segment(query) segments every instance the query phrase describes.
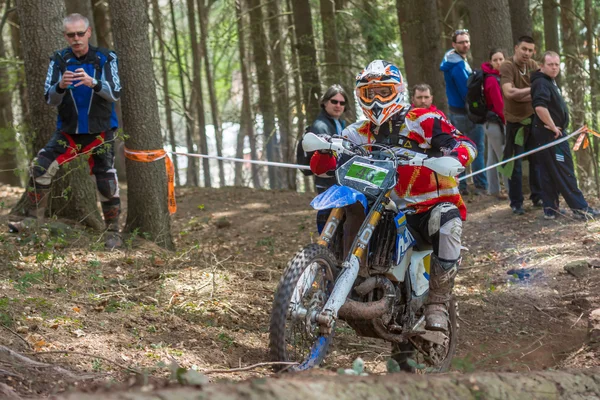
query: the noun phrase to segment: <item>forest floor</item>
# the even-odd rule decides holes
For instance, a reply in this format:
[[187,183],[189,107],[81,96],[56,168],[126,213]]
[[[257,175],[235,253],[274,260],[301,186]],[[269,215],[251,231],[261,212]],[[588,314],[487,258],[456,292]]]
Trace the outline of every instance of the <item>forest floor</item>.
[[[308,206],[313,194],[233,188],[216,189],[177,189],[178,210],[173,219],[173,235],[178,251],[170,253],[140,238],[126,235],[124,249],[105,253],[101,235],[76,226],[60,232],[41,230],[28,235],[15,235],[2,228],[0,234],[0,345],[0,376],[0,396],[13,390],[23,397],[46,396],[76,387],[91,391],[108,384],[121,387],[138,383],[160,385],[170,377],[169,365],[174,361],[181,367],[204,370],[227,369],[268,361],[268,325],[273,293],[286,263],[299,248],[315,239],[315,212]],[[461,333],[453,370],[459,372],[482,371],[520,371],[600,367],[600,352],[585,345],[589,312],[600,307],[600,221],[581,222],[567,216],[544,221],[541,210],[526,205],[526,215],[514,216],[507,203],[482,195],[468,200],[469,215],[463,231],[464,257],[455,292],[459,301]],[[339,367],[349,368],[355,358],[361,357],[369,374],[385,373],[390,347],[382,340],[358,338],[351,329],[339,324],[333,348],[322,369],[335,372]],[[10,210],[24,190],[0,185],[0,225],[5,227]],[[237,373],[205,372],[211,380],[240,380],[273,374],[267,366]],[[577,277],[564,271],[565,264],[581,260],[591,263]],[[8,355],[9,349],[26,357],[19,359]]]

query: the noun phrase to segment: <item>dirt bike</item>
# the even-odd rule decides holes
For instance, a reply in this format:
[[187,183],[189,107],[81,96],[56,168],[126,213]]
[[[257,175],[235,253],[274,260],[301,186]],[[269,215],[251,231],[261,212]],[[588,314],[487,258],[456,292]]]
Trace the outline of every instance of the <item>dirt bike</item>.
[[[392,358],[397,361],[402,370],[446,371],[449,367],[457,344],[457,311],[454,297],[449,304],[449,329],[447,333],[425,330],[424,306],[428,295],[432,247],[407,226],[406,217],[390,197],[397,180],[397,166],[402,165],[424,166],[444,176],[456,176],[465,168],[453,157],[429,158],[425,155],[375,144],[355,145],[346,139],[337,138],[326,139],[307,132],[302,144],[305,151],[333,151],[351,158],[336,170],[337,184],[312,200],[311,205],[316,209],[332,209],[318,240],[298,252],[289,262],[280,280],[273,303],[270,327],[270,351],[272,360],[298,363],[285,370],[300,371],[319,366],[324,359],[333,339],[337,320],[341,319],[351,326],[359,336],[379,338],[392,343]],[[367,214],[346,257],[339,259],[344,208],[356,203],[361,203]],[[366,261],[361,270],[360,261],[364,255]]]

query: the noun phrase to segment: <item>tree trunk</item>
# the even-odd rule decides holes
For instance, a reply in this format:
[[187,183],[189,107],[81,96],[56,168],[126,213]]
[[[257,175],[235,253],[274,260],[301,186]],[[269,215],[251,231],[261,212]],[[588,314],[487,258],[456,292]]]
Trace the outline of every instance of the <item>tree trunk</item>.
[[470,15],[472,31],[470,32],[471,46],[473,57],[472,68],[480,68],[481,63],[488,59],[490,50],[496,47],[504,48],[508,50],[513,48],[513,43],[511,31],[511,23],[508,0],[468,0],[467,5],[470,5]]
[[341,82],[340,75],[340,66],[336,24],[335,15],[335,2],[332,0],[320,0],[320,4],[321,24],[322,28],[325,66],[324,65],[325,75],[324,84],[328,87],[334,84],[338,84]]
[[[285,43],[281,34],[280,21],[280,0],[274,0],[267,8],[267,17],[269,25],[271,57],[276,97],[276,111],[279,129],[282,161],[289,163],[294,162],[295,149],[291,148],[290,143],[293,136],[291,132],[290,107],[287,69],[285,63],[283,50]],[[289,189],[296,190],[295,182],[296,170],[287,168],[280,168],[279,171],[282,178],[282,187]]]
[[[563,82],[569,99],[569,110],[571,115],[570,130],[576,129],[585,123],[585,115],[584,92],[582,89],[585,81],[582,64],[580,62],[581,55],[579,37],[580,28],[578,21],[573,13],[574,9],[574,0],[560,0],[561,12],[561,20],[563,59],[565,66]],[[577,158],[577,168],[579,172],[583,173],[579,180],[580,185],[588,185],[588,179],[593,176],[593,163],[590,148],[586,149],[581,148],[576,154]]]
[[[166,118],[166,122],[169,141],[171,151],[176,152],[176,145],[175,132],[173,123],[172,112],[171,98],[169,90],[169,82],[168,69],[166,61],[165,46],[162,24],[163,17],[157,0],[152,0],[153,20],[154,25],[159,44],[159,54],[161,69],[161,77],[163,89],[163,96]],[[181,183],[180,182],[178,160],[177,156],[173,156],[173,161],[175,172],[175,182],[178,187]]]
[[[27,98],[27,92],[25,82],[25,76],[24,65],[22,64],[23,58],[23,54],[20,35],[20,25],[17,11],[9,13],[8,18],[9,24],[10,22],[11,44],[13,54],[16,60],[22,62],[17,67],[16,74],[19,102],[21,113],[21,118],[20,123],[25,125],[29,124],[29,106]],[[28,146],[27,153],[28,158],[32,156],[35,150],[30,148],[32,146]]]
[[[295,137],[290,146],[292,151],[295,151],[299,141],[304,133],[305,127],[305,114],[303,110],[302,90],[301,79],[299,73],[298,49],[296,45],[296,37],[294,25],[294,16],[292,12],[291,0],[286,0],[288,24],[290,31],[290,48],[291,58],[290,56],[292,70],[296,72],[292,74],[294,89],[294,109],[296,117],[296,132]],[[290,139],[293,137],[290,134]]]
[[96,32],[92,0],[65,0],[66,12],[67,14],[78,13],[89,19],[90,26],[92,29],[90,40],[91,45],[98,46],[97,36]]
[[[204,3],[205,0],[198,0],[198,15],[200,30],[200,43],[203,55],[206,79],[209,93],[212,121],[214,129],[217,155],[222,157],[223,153],[223,137],[220,116],[217,101],[216,89],[211,68],[207,42],[208,42],[208,17],[209,9]],[[220,187],[226,186],[223,160],[218,160]]]
[[108,5],[105,1],[97,1],[93,0],[93,17],[94,23],[96,30],[96,34],[97,42],[99,47],[108,48],[113,48],[112,30],[111,30],[109,14]]
[[[267,41],[263,27],[264,22],[262,12],[260,0],[247,0],[249,9],[251,38],[259,92],[259,107],[261,111],[263,119],[263,135],[266,147],[267,160],[271,161],[275,161],[275,117],[273,101],[272,99],[270,67],[268,61],[266,49],[267,47]],[[268,171],[270,189],[276,189],[280,187],[277,177],[277,171],[275,167],[268,166]]]
[[[192,52],[192,67],[193,73],[192,98],[196,99],[195,104],[196,108],[195,113],[200,134],[201,152],[205,154],[209,154],[208,149],[208,144],[206,130],[205,112],[203,94],[203,87],[201,77],[201,50],[198,43],[198,37],[196,27],[196,16],[194,0],[187,0],[187,7],[188,21]],[[205,187],[212,187],[212,178],[210,174],[210,159],[202,158],[204,177],[204,183]]]
[[403,49],[406,77],[409,85],[413,86],[419,83],[428,83],[433,89],[434,100],[438,108],[446,110],[447,105],[446,101],[443,75],[439,70],[439,64],[443,57],[443,49],[441,48],[439,27],[438,23],[429,23],[428,21],[436,21],[438,14],[436,0],[412,0],[408,1],[396,0]]
[[[187,107],[187,103],[188,99],[186,94],[183,69],[179,44],[179,37],[175,15],[173,0],[169,0],[171,22],[175,46],[175,55],[178,69],[181,98],[181,102],[182,112],[186,122],[186,143],[188,152],[193,153],[195,152],[193,140],[193,121]],[[188,160],[186,174],[186,185],[191,186],[199,186],[198,166],[196,157],[188,157]]]
[[543,8],[544,30],[544,35],[545,49],[554,51],[560,54],[560,48],[558,28],[558,9],[556,5],[556,0],[543,0]]
[[[154,79],[147,79],[154,76],[150,42],[148,35],[148,22],[145,0],[109,0],[115,43],[121,57],[120,70],[121,81],[127,93],[122,100],[122,107],[124,123],[124,131],[127,132],[126,146],[133,150],[143,150],[162,149],[163,145],[160,130],[160,124]],[[172,238],[167,196],[167,179],[164,161],[144,163],[127,159],[128,189],[128,201],[127,220],[125,230],[131,232],[136,230],[140,233],[148,233],[151,239],[159,245],[168,249],[174,249]]]
[[[0,65],[0,95],[0,183],[16,186],[21,186],[21,181],[17,170],[18,166],[17,156],[16,152],[18,148],[16,137],[16,132],[13,125],[12,96],[10,89],[11,85],[9,79],[9,64]],[[2,35],[5,24],[0,25],[0,59],[7,59],[3,36]],[[10,5],[8,1],[1,1],[3,8],[5,13]]]
[[[345,108],[345,112],[341,117],[349,124],[356,121],[356,106],[354,93],[355,89],[355,77],[357,72],[360,68],[353,64],[355,55],[350,51],[343,51],[344,57],[340,61],[341,64],[339,70],[340,83],[348,95],[348,103]],[[345,22],[348,13],[343,10],[348,1],[335,1],[336,16],[335,20],[336,24],[336,30],[338,34],[338,47],[342,49],[351,48],[358,35],[353,35],[354,32],[350,23]],[[312,185],[309,188],[314,189]]]
[[458,27],[458,9],[456,0],[438,0],[438,8],[441,27],[440,31],[442,35],[442,49],[452,49],[452,40],[451,38],[454,32]]
[[512,30],[512,40],[511,44],[516,44],[519,37],[524,35],[533,36],[533,26],[530,7],[530,0],[509,0],[510,18],[510,22]]
[[167,389],[151,392],[108,392],[100,394],[73,393],[57,397],[63,400],[113,400],[129,398],[139,400],[161,399],[168,400],[188,400],[204,398],[214,400],[272,400],[276,399],[299,400],[314,398],[316,392],[320,400],[374,399],[385,400],[409,399],[418,400],[430,399],[467,400],[485,399],[490,400],[517,399],[589,399],[600,397],[600,383],[597,377],[600,371],[592,369],[569,372],[557,371],[545,371],[524,373],[485,373],[460,375],[448,374],[415,375],[406,373],[364,377],[348,376],[315,376],[310,374],[294,376],[294,379],[268,379],[262,378],[236,383],[218,383],[205,385],[200,389],[185,388]]
[[[590,85],[591,114],[592,118],[589,124],[594,131],[598,132],[598,97],[600,94],[600,85],[598,79],[598,73],[597,58],[595,54],[595,50],[594,29],[596,25],[594,10],[592,4],[592,0],[584,0],[586,32],[587,52],[589,65]],[[600,179],[598,169],[598,152],[600,143],[600,139],[590,134],[592,145],[592,162],[597,194],[600,198]]]
[[[240,130],[238,134],[242,139],[238,139],[238,143],[241,141],[241,147],[239,144],[237,154],[240,159],[243,155],[243,147],[244,137],[248,136],[251,153],[251,159],[258,160],[256,148],[256,144],[251,104],[250,85],[247,60],[248,56],[245,43],[246,36],[245,31],[243,5],[242,0],[236,0],[236,15],[238,39],[238,45],[240,60],[241,77],[243,96],[241,113],[240,118]],[[252,184],[257,189],[261,187],[259,169],[258,165],[251,164]],[[243,180],[242,172],[243,164],[236,163],[235,181],[236,186],[242,184]]]
[[[30,113],[30,124],[33,140],[33,146],[36,151],[44,147],[53,133],[56,125],[56,109],[47,105],[40,89],[44,87],[50,55],[65,45],[62,39],[62,20],[65,14],[64,2],[60,0],[49,0],[41,2],[34,0],[19,0],[16,2],[19,21],[27,21],[27,29],[21,29],[21,42],[27,44],[24,48],[24,61],[28,100]],[[96,188],[89,176],[89,170],[85,161],[81,158],[71,162],[68,168],[62,168],[56,176],[52,185],[52,193],[50,203],[51,211],[59,216],[82,222],[96,229],[102,229],[104,225],[96,204]],[[25,193],[19,202],[11,212],[21,213],[28,202]],[[65,172],[70,167],[72,171]]]
[[306,112],[307,123],[312,123],[317,117],[320,111],[319,99],[321,95],[319,76],[317,66],[318,64],[316,54],[312,20],[310,5],[308,0],[291,0],[292,5],[297,46],[299,62],[299,69],[302,80],[302,89],[304,105]]

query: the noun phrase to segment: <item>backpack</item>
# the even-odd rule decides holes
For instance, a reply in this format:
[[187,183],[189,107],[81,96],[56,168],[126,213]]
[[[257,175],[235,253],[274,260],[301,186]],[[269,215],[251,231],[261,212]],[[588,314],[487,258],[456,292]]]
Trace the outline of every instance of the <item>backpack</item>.
[[[467,92],[465,101],[466,105],[467,114],[469,118],[473,123],[480,124],[485,123],[488,118],[488,108],[486,104],[484,90],[484,83],[485,79],[489,74],[484,73],[482,70],[474,70],[472,74],[469,77],[467,83]],[[499,77],[495,76],[499,83]]]

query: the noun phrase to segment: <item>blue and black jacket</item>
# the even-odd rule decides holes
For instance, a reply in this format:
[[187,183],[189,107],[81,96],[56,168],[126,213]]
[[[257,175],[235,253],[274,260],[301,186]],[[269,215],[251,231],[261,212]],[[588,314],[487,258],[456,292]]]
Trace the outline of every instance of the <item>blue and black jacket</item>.
[[[121,86],[118,71],[117,57],[115,52],[106,49],[89,46],[89,53],[78,59],[69,47],[56,52],[51,58],[45,83],[45,96],[47,103],[58,107],[57,130],[72,134],[95,134],[119,127],[114,107],[114,103],[120,98]],[[61,89],[58,84],[66,70],[73,71],[82,67],[87,74],[97,80],[98,84],[92,88],[82,85],[68,89]]]

